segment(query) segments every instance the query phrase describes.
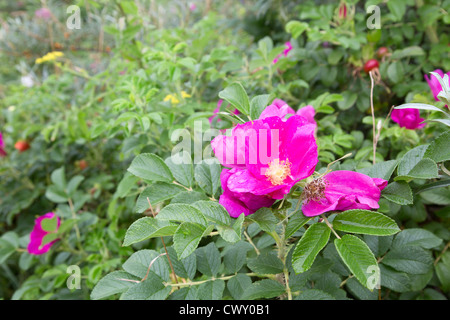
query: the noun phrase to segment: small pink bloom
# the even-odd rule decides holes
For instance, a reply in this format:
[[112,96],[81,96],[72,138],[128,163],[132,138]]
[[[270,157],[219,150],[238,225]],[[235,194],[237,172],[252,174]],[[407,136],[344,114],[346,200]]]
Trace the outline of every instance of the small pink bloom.
[[56,216],[57,220],[57,228],[54,232],[60,227],[60,218],[57,216],[53,212],[49,212],[35,219],[35,224],[34,228],[30,234],[30,242],[27,249],[30,254],[39,255],[43,254],[49,251],[50,248],[58,239],[52,241],[42,246],[43,238],[52,232],[45,231],[42,227],[42,221],[45,219],[52,219]]
[[302,211],[305,216],[310,217],[316,216],[329,211],[342,211],[354,209],[365,209],[367,210],[380,208],[378,202],[381,196],[381,192],[386,186],[388,181],[378,178],[372,178],[364,174],[351,171],[334,171],[314,180],[305,187],[304,191],[304,198],[302,207]]
[[35,16],[40,19],[47,20],[49,20],[50,19],[52,15],[50,10],[48,8],[44,8],[44,7],[35,11]]
[[282,199],[290,190],[294,184],[312,174],[318,161],[317,146],[314,136],[315,126],[308,123],[304,117],[294,115],[285,121],[277,116],[260,119],[237,125],[232,131],[230,136],[221,135],[215,138],[211,143],[212,148],[216,156],[222,165],[227,167],[243,169],[242,173],[229,177],[227,184],[229,190],[235,193],[251,193],[255,195],[268,195],[274,199]]
[[[291,50],[293,49],[292,45],[289,41],[285,43],[285,47],[286,47],[283,51],[283,55],[286,57]],[[279,58],[283,57],[282,56],[282,54],[280,54],[273,60],[273,64],[276,64],[278,62]]]
[[190,3],[189,7],[190,11],[195,11],[196,9],[197,8],[195,3]]
[[[429,77],[426,73],[424,77],[428,84],[432,92],[433,96],[436,101],[440,101],[439,100],[437,96],[443,89],[440,83],[436,77],[433,75],[431,73]],[[437,73],[443,78],[445,74],[442,70],[438,69],[433,71],[433,72]],[[450,71],[446,73],[450,78]]]
[[0,157],[4,157],[8,155],[7,154],[4,148],[5,148],[5,145],[3,139],[1,131],[0,133]]
[[236,192],[232,192],[228,186],[228,182],[232,176],[234,180],[235,178],[243,175],[244,171],[236,168],[230,169],[232,170],[223,169],[220,177],[222,186],[224,193],[220,196],[219,203],[224,206],[230,215],[235,218],[239,217],[240,214],[244,213],[246,216],[255,212],[259,209],[263,207],[270,207],[275,201],[275,200],[265,195],[255,195],[251,193],[247,192],[240,193]]
[[391,117],[394,122],[398,123],[400,127],[404,127],[411,130],[416,129],[420,129],[424,127],[426,123],[420,123],[426,120],[422,118],[421,119],[420,114],[418,109],[409,108],[407,109],[394,109],[391,114]]

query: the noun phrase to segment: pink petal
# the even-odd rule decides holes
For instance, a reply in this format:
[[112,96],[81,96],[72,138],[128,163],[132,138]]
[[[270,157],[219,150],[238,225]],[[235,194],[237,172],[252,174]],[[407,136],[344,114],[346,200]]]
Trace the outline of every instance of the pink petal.
[[[46,244],[41,247],[42,242],[45,236],[50,233],[42,229],[41,222],[45,219],[51,219],[55,217],[55,213],[49,212],[35,219],[35,224],[34,228],[30,234],[30,242],[27,249],[30,254],[39,255],[48,252],[50,248],[58,239]],[[61,218],[57,217],[57,230],[60,225],[60,219]]]

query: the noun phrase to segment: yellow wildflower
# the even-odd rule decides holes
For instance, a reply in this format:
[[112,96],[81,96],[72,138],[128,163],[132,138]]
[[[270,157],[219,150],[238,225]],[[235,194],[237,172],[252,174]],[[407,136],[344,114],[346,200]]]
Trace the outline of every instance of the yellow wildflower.
[[64,56],[64,53],[59,51],[54,51],[48,53],[42,57],[41,58],[37,58],[35,62],[37,64],[42,64],[40,63],[56,60],[56,58]]
[[[163,102],[164,101],[169,101],[173,104],[177,104],[181,102],[180,101],[176,96],[177,95],[169,94],[164,98]],[[191,95],[184,91],[181,92],[181,97],[184,98],[190,98],[191,96]]]

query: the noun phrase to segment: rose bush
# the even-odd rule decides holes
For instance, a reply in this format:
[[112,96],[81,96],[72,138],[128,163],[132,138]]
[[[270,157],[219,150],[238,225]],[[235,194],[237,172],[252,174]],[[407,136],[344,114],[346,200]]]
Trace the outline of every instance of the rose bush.
[[6,299],[160,299],[183,300],[242,299],[387,299],[448,299],[450,287],[449,215],[450,197],[450,116],[449,57],[449,1],[406,1],[373,2],[380,10],[381,28],[371,28],[369,4],[362,1],[283,1],[193,2],[172,1],[165,3],[135,0],[80,2],[80,29],[67,28],[67,8],[55,1],[9,1],[1,12],[0,42],[0,266],[0,297]]

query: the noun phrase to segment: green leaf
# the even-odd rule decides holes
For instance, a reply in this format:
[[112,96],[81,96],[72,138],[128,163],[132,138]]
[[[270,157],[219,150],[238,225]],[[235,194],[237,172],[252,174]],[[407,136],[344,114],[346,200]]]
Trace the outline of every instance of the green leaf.
[[450,130],[440,135],[430,143],[425,153],[425,157],[429,158],[437,162],[441,162],[450,160]]
[[293,268],[296,273],[301,273],[307,271],[312,265],[318,253],[325,247],[328,242],[330,236],[331,230],[326,224],[322,223],[315,223],[308,228],[299,241],[296,246],[293,252],[292,260],[292,264]]
[[382,196],[388,200],[397,204],[402,205],[407,205],[413,203],[413,198],[411,189],[407,182],[400,181],[398,182],[393,182],[388,185],[382,192]]
[[160,277],[165,281],[170,281],[169,272],[169,266],[166,261],[162,256],[159,256],[159,253],[153,250],[148,250],[144,249],[136,252],[132,254],[122,266],[125,271],[141,279],[145,278],[149,270],[150,264],[152,263],[150,271],[154,273]]
[[237,274],[237,275],[230,279],[227,283],[227,288],[231,295],[235,300],[241,299],[241,297],[244,291],[250,286],[251,286],[252,282],[250,277],[244,274]]
[[106,298],[115,294],[122,293],[126,291],[137,284],[135,282],[127,281],[126,280],[140,281],[140,279],[124,271],[115,271],[108,274],[104,277],[96,284],[91,293],[90,298],[93,300],[97,300]]
[[219,92],[219,98],[223,99],[238,109],[242,114],[249,115],[250,107],[249,99],[247,94],[243,86],[239,82],[235,82],[230,85],[223,90]]
[[218,225],[216,227],[220,235],[225,241],[233,243],[237,242],[241,240],[242,230],[243,224],[245,219],[245,215],[242,213],[239,217],[235,219],[233,224],[232,226]]
[[246,288],[241,297],[242,300],[250,300],[266,298],[267,299],[277,297],[285,293],[285,287],[280,283],[274,280],[266,279],[252,283],[249,287]]
[[153,181],[161,181],[172,182],[174,179],[170,170],[168,166],[164,162],[161,158],[156,155],[148,153],[143,153],[134,158],[128,170],[132,174],[142,179]]
[[49,185],[46,190],[45,195],[50,201],[57,203],[64,203],[68,202],[68,198],[69,198],[65,191],[59,188],[58,186],[54,185]]
[[150,217],[144,217],[137,220],[130,226],[126,232],[124,241],[123,246],[127,246],[150,238],[164,236],[168,236],[173,235],[178,227],[178,225],[174,223],[167,221],[158,220]]
[[117,189],[115,193],[115,196],[121,198],[126,197],[130,191],[136,184],[138,182],[139,178],[133,175],[128,172],[126,172],[124,176],[117,186]]
[[205,226],[195,223],[187,222],[183,222],[178,228],[173,236],[174,248],[176,250],[178,258],[182,259],[188,256],[193,253],[198,246],[200,241],[202,237],[211,231],[212,225],[211,228],[206,228]]
[[164,182],[157,182],[144,189],[137,199],[136,205],[133,212],[139,213],[143,213],[150,208],[149,201],[153,208],[158,204],[164,201],[171,199],[185,190],[183,187],[176,185]]
[[221,300],[223,295],[223,292],[225,288],[225,283],[223,280],[217,279],[219,280],[209,281],[205,283],[204,283],[199,286],[198,295],[199,300]]
[[403,272],[399,272],[392,269],[381,264],[378,266],[380,267],[381,281],[381,286],[385,287],[397,292],[406,292],[411,290],[410,285],[411,280],[407,274]]
[[174,221],[195,223],[203,226],[207,226],[208,222],[203,214],[200,210],[193,206],[188,204],[181,204],[170,204],[161,210],[156,217],[156,219],[161,220],[167,220]]
[[446,112],[441,109],[432,105],[425,104],[419,103],[406,103],[408,104],[403,104],[394,108],[395,109],[410,109],[408,108],[416,109],[434,111],[436,111],[444,113]]
[[219,270],[221,264],[220,253],[215,244],[212,242],[207,245],[196,250],[197,263],[197,267],[199,271],[203,274],[211,277],[215,277]]
[[194,169],[191,157],[189,153],[184,151],[177,154],[173,155],[165,160],[166,165],[169,167],[176,181],[177,181],[187,187],[192,187],[194,176]]
[[406,245],[407,246],[398,247],[391,250],[385,256],[382,261],[385,265],[389,266],[399,271],[404,272],[411,274],[425,274],[432,268],[433,260],[430,252],[419,247]]
[[403,80],[405,71],[404,70],[403,64],[399,61],[397,61],[390,64],[387,69],[387,75],[391,81],[395,84],[400,82]]
[[232,220],[229,215],[225,208],[217,202],[209,201],[198,201],[191,205],[199,210],[200,210],[207,220],[208,220],[219,225],[229,226]]
[[312,219],[310,218],[305,216],[299,211],[298,213],[294,213],[289,219],[285,232],[285,237],[287,238],[291,237],[294,233],[302,227],[309,221]]
[[337,300],[331,295],[321,290],[317,289],[308,289],[303,291],[297,296],[295,300]]
[[358,171],[367,175],[373,178],[380,178],[385,180],[389,180],[392,174],[397,166],[398,162],[397,160],[389,160],[387,161],[379,162],[372,166]]
[[167,249],[172,265],[176,274],[181,277],[184,278],[194,279],[197,269],[197,262],[196,255],[190,255],[182,259],[178,259],[178,256],[174,248],[171,246],[166,248]]
[[339,255],[349,269],[355,276],[361,284],[371,290],[379,283],[380,279],[379,267],[378,266],[377,261],[370,249],[362,240],[355,236],[346,234],[340,239],[335,239],[334,242]]
[[256,222],[263,231],[269,232],[273,232],[275,229],[277,222],[278,222],[271,209],[267,208],[262,208],[257,211],[251,215],[247,216],[247,219],[251,221]]
[[62,190],[66,190],[65,189],[67,185],[66,180],[64,167],[61,167],[61,168],[54,170],[51,175],[51,179],[52,183],[58,187],[58,189]]
[[422,192],[431,190],[433,189],[446,187],[450,186],[450,179],[445,179],[447,180],[442,180],[423,185],[415,189],[415,194],[418,194]]
[[222,170],[221,165],[217,162],[204,161],[196,165],[194,175],[195,179],[201,188],[208,194],[213,196],[217,191],[220,185],[220,175]]
[[394,179],[395,181],[404,180],[408,181],[414,179],[431,179],[439,177],[437,165],[433,160],[426,158],[419,161],[407,174],[398,176]]
[[283,272],[284,267],[282,261],[278,258],[276,254],[272,252],[266,252],[268,253],[263,253],[259,255],[255,258],[248,260],[248,267],[254,272],[258,274],[277,274]]
[[425,152],[428,146],[429,145],[421,145],[410,150],[403,156],[398,165],[398,167],[397,171],[398,175],[407,175],[424,157]]
[[420,56],[425,55],[425,52],[421,47],[417,46],[411,46],[409,47],[403,48],[399,50],[394,51],[391,56],[390,58],[395,60],[400,59],[407,57],[416,56]]
[[171,290],[171,286],[165,286],[162,281],[162,279],[152,272],[150,272],[146,280],[135,285],[130,288],[121,296],[120,300],[165,300],[169,295]]
[[435,268],[436,274],[438,278],[442,285],[442,288],[444,292],[450,292],[450,252],[447,251],[442,254],[441,259],[436,265]]
[[224,264],[226,269],[231,273],[237,273],[244,265],[247,259],[247,252],[251,249],[249,243],[242,241],[240,241],[228,248],[224,254]]
[[381,236],[392,235],[400,231],[395,221],[388,217],[380,213],[372,211],[359,209],[355,209],[339,213],[333,221],[333,225],[334,229],[341,231],[353,233],[373,235]]
[[260,116],[262,112],[268,106],[270,99],[270,95],[268,94],[263,94],[265,95],[260,95],[256,96],[251,100],[250,105],[250,115],[251,119],[258,119]]
[[285,28],[287,33],[288,33],[292,34],[292,38],[295,39],[299,37],[302,33],[308,29],[308,25],[307,23],[294,20],[292,20],[287,23]]
[[401,231],[395,238],[392,244],[393,248],[401,247],[406,245],[417,246],[427,249],[431,249],[437,247],[442,243],[442,239],[438,237],[431,232],[427,230],[418,228],[413,228],[407,229]]

